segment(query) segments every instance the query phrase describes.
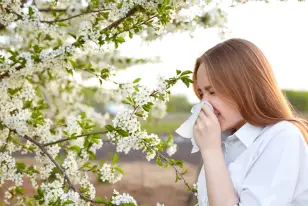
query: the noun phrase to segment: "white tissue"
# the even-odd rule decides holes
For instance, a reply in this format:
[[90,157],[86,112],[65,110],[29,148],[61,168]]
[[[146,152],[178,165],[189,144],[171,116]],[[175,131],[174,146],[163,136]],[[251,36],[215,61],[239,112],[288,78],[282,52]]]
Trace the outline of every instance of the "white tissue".
[[193,147],[191,153],[194,153],[199,151],[199,149],[196,143],[195,144],[193,129],[195,123],[203,105],[206,104],[214,111],[213,106],[207,101],[204,100],[199,103],[193,106],[191,110],[192,115],[174,132],[178,133],[181,136],[185,138],[191,138],[192,145]]

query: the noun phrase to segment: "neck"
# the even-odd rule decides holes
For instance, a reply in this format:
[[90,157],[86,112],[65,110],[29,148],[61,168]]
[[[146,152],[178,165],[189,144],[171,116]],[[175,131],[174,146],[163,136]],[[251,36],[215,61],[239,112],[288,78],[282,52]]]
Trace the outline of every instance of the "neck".
[[244,120],[239,121],[234,127],[233,127],[231,131],[232,131],[232,135],[233,134],[245,124],[247,122]]

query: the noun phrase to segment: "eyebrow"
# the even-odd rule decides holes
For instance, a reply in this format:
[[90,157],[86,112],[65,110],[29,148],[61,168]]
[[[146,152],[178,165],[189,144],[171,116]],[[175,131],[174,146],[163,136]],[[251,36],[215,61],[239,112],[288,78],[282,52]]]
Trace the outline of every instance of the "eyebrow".
[[[213,87],[209,86],[207,86],[203,88],[205,89],[203,90],[209,90]],[[199,91],[202,91],[200,90],[202,89],[198,88]]]

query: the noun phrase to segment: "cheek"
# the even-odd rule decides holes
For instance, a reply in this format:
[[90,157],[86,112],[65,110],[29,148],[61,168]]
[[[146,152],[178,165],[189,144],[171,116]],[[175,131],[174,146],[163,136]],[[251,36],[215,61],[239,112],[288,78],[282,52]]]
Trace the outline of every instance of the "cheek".
[[212,100],[211,103],[216,110],[222,115],[227,112],[225,111],[227,107],[226,106],[224,102],[217,98],[217,99]]
[[217,99],[214,101],[212,101],[212,103],[215,109],[219,112],[223,119],[230,121],[236,121],[240,119],[240,115],[238,111],[232,106],[231,106],[229,102],[222,101],[221,99]]

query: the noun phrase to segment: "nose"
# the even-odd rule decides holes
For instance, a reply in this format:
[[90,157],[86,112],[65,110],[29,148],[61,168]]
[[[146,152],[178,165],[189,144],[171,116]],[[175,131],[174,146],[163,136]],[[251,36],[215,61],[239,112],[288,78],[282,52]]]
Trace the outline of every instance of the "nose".
[[202,100],[202,101],[206,101],[210,102],[209,99],[207,95],[203,95]]

